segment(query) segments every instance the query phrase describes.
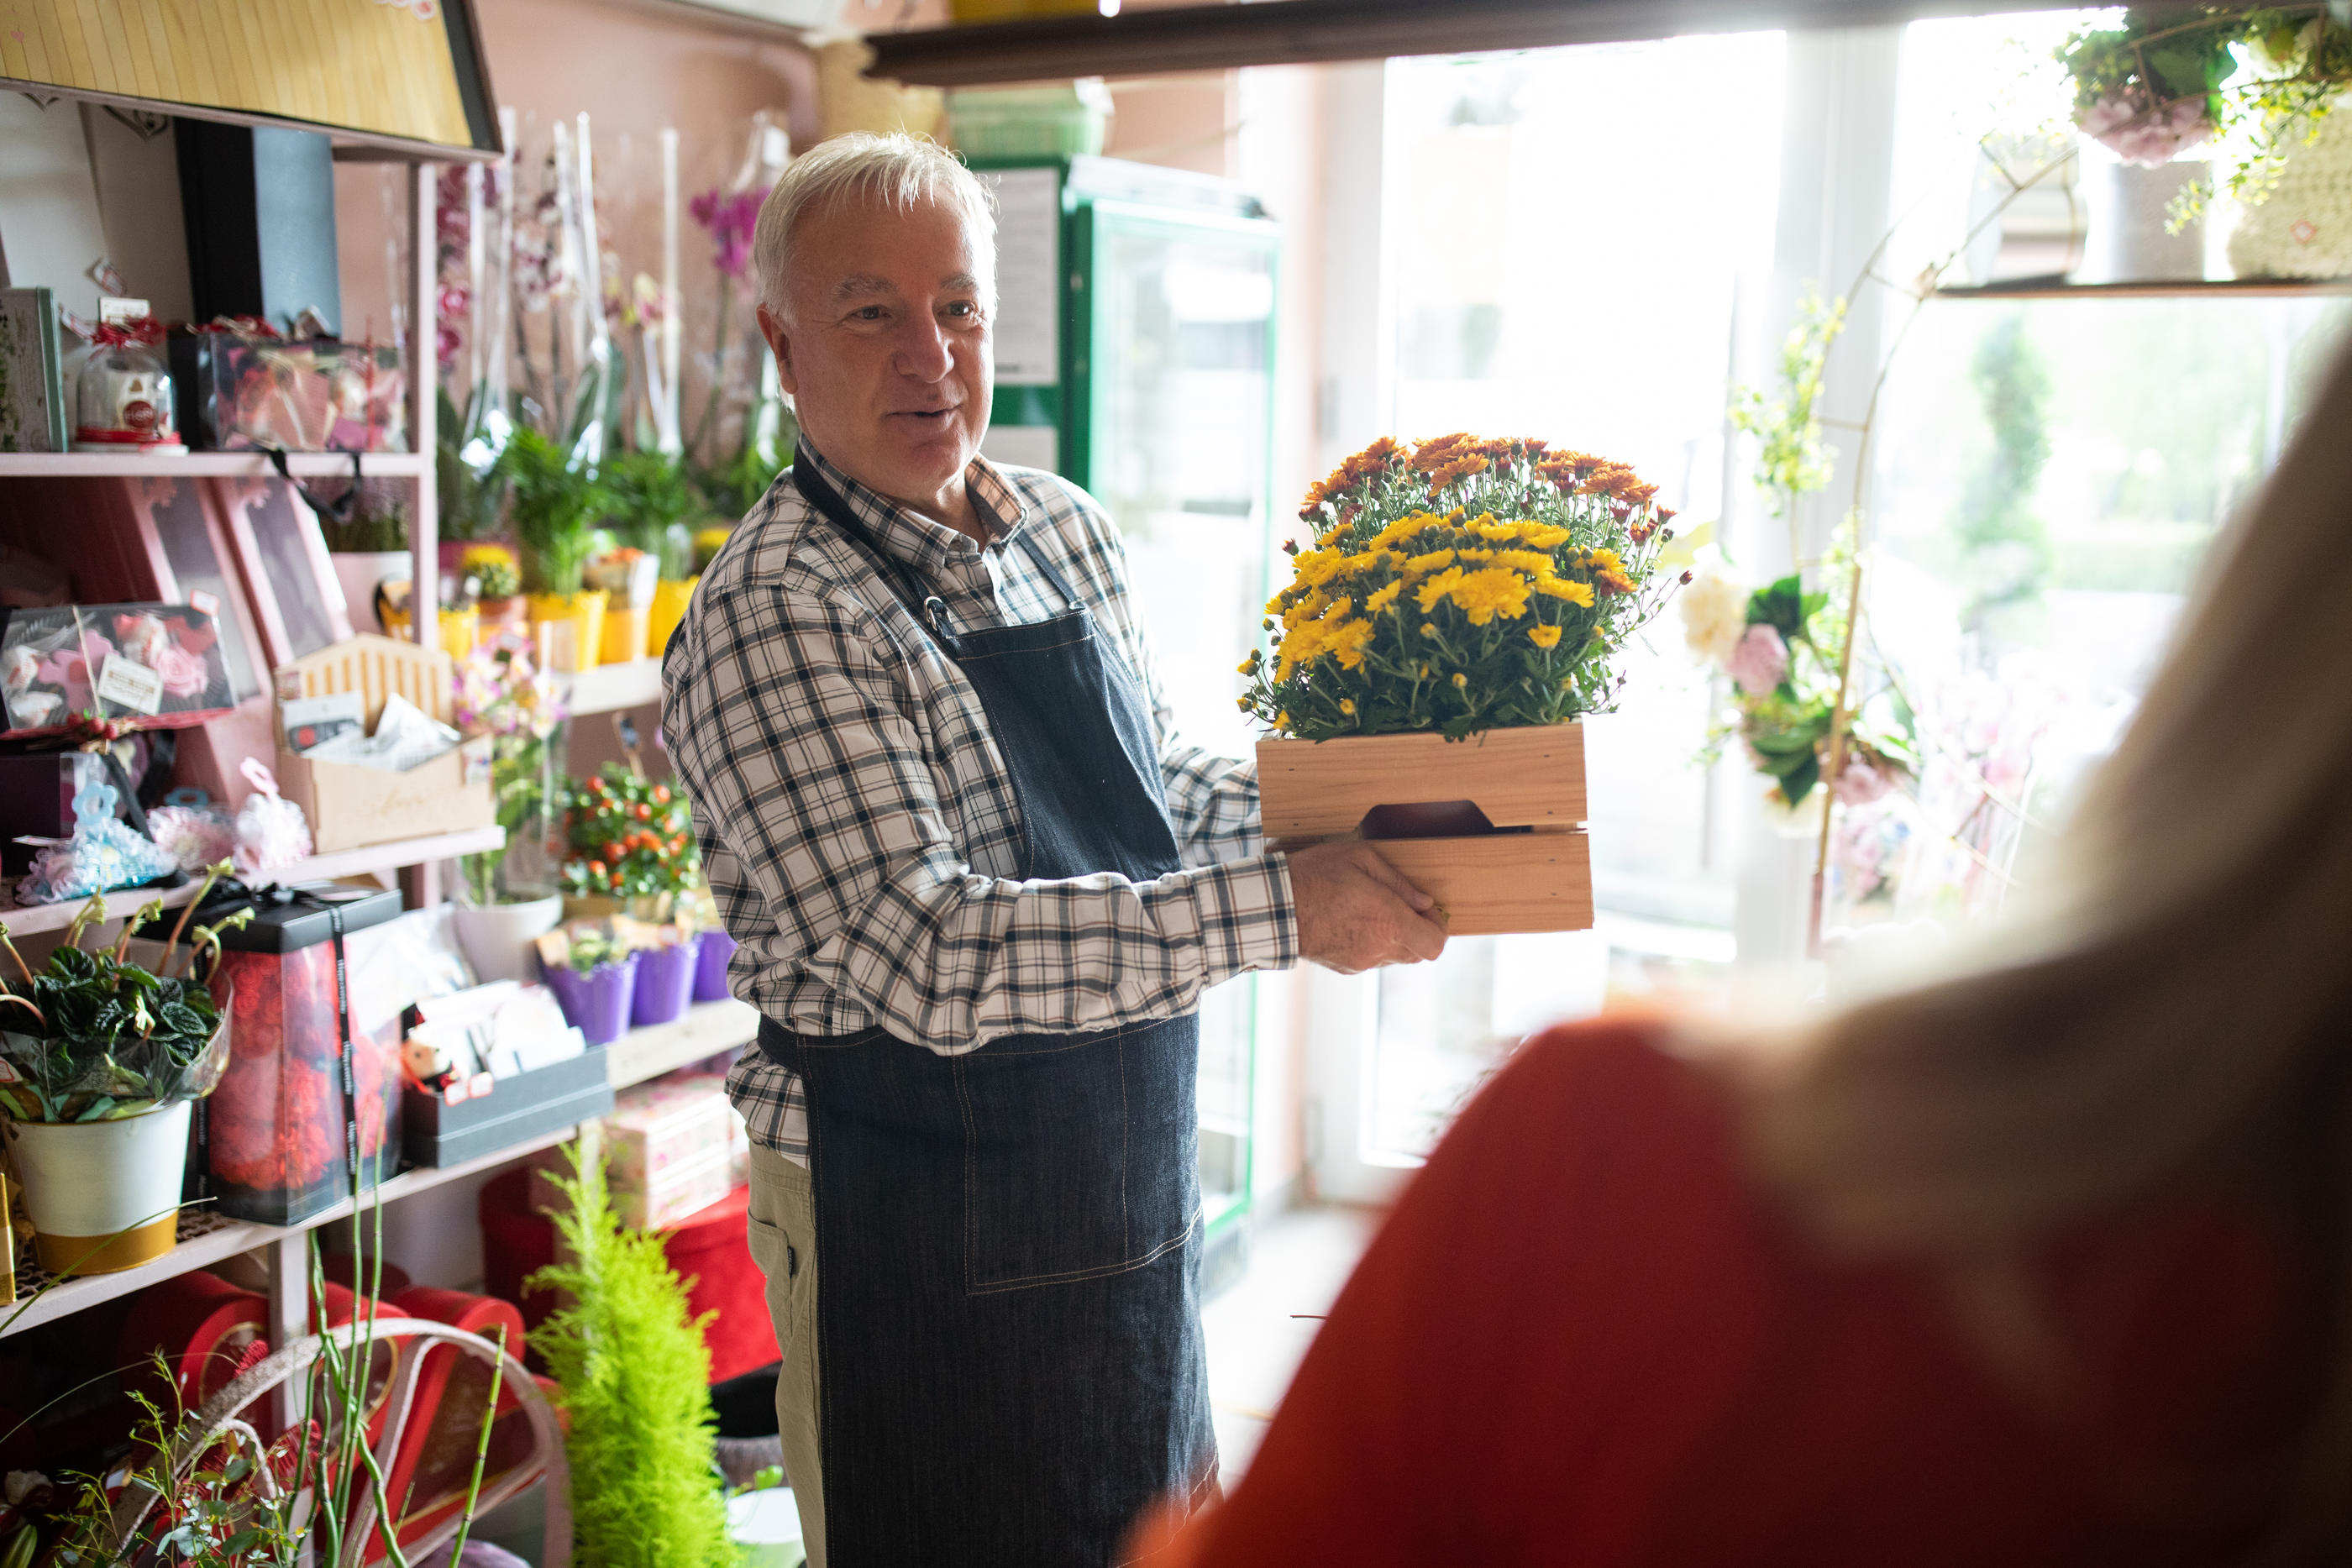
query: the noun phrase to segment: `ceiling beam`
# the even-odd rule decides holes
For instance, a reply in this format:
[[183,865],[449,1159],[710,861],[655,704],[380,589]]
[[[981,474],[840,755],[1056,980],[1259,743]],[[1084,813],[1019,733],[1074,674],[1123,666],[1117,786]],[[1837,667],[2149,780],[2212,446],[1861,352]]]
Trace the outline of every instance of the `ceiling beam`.
[[1090,76],[1112,77],[1639,40],[1689,34],[1871,26],[1927,18],[2062,8],[2031,0],[1265,0],[1256,4],[1210,4],[1130,10],[1115,16],[1075,15],[868,35],[877,57],[867,74],[917,85],[969,86]]

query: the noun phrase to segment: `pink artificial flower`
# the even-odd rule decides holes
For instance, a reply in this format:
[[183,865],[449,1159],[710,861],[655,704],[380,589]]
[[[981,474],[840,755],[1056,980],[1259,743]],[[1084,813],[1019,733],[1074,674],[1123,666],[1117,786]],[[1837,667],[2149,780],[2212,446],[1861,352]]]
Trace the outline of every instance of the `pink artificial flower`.
[[1762,622],[1749,625],[1726,662],[1726,669],[1743,694],[1761,696],[1777,687],[1787,674],[1790,659],[1789,646],[1776,628]]
[[2084,132],[2113,151],[2126,162],[2144,167],[2156,167],[2171,161],[2179,152],[2210,140],[2217,129],[2210,116],[2208,99],[2203,96],[2186,97],[2151,105],[2143,93],[2115,93],[2078,111],[2076,121]]
[[1885,798],[1894,789],[1894,781],[1885,771],[1868,761],[1854,758],[1848,760],[1833,787],[1834,797],[1840,804],[1853,808],[1869,804]]

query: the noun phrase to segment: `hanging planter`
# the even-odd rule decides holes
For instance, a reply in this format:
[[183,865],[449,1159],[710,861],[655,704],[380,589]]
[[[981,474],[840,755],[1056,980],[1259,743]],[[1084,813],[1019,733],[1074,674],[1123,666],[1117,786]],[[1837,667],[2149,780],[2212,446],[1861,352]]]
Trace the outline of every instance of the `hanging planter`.
[[1295,842],[1360,835],[1442,905],[1454,934],[1575,930],[1592,923],[1580,715],[1612,707],[1623,679],[1611,668],[1612,651],[1662,606],[1667,590],[1654,576],[1671,511],[1652,505],[1655,490],[1622,465],[1524,439],[1480,441],[1460,434],[1411,448],[1379,441],[1311,491],[1302,516],[1318,529],[1314,549],[1297,553],[1296,578],[1268,606],[1274,653],[1251,653],[1241,668],[1252,686],[1239,703],[1280,734],[1257,747],[1262,820],[1268,841]]

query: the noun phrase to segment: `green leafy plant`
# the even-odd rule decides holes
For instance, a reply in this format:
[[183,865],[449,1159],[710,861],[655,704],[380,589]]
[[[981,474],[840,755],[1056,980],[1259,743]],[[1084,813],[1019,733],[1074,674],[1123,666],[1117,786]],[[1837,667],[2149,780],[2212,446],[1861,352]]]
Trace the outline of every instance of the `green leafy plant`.
[[580,1561],[616,1568],[718,1568],[739,1561],[727,1530],[722,1490],[711,1460],[716,1427],[708,1395],[709,1358],[702,1333],[710,1317],[690,1318],[684,1286],[668,1264],[659,1235],[625,1228],[612,1207],[601,1163],[582,1161],[575,1145],[570,1152],[573,1175],[552,1177],[568,1206],[552,1212],[565,1261],[539,1270],[529,1285],[562,1291],[571,1299],[532,1337],[562,1390]]
[[657,557],[664,579],[683,579],[691,571],[691,525],[707,512],[706,502],[677,455],[640,450],[613,457],[600,475],[611,501],[610,528],[623,543]]
[[527,426],[514,432],[495,468],[509,488],[509,513],[518,543],[523,591],[532,593],[575,593],[580,591],[584,565],[593,549],[595,526],[611,506],[601,484],[566,452]]
[[396,493],[391,493],[387,485],[364,480],[348,515],[340,518],[320,515],[320,528],[328,550],[339,553],[371,553],[409,550],[408,508]]
[[1826,302],[1810,289],[1799,304],[1797,321],[1784,341],[1779,365],[1780,389],[1778,396],[1748,386],[1736,390],[1729,415],[1734,427],[1757,438],[1759,449],[1755,483],[1772,496],[1772,516],[1783,519],[1790,532],[1791,559],[1802,559],[1797,545],[1796,508],[1802,495],[1825,487],[1832,475],[1835,454],[1822,441],[1819,409],[1829,352],[1843,329],[1848,307],[1845,298]]
[[2038,598],[2053,565],[2053,554],[2043,521],[2032,507],[2032,498],[2051,454],[2046,411],[2052,390],[2047,371],[2024,329],[2023,317],[2012,314],[1994,325],[1980,343],[1969,368],[1993,437],[1993,449],[1969,476],[1961,500],[1956,534],[1965,553],[1969,598],[1964,619],[1971,630],[1981,632],[1988,613],[2001,605],[2029,602]]
[[[134,1116],[167,1102],[208,1094],[226,1063],[219,1044],[221,1014],[205,983],[220,960],[219,935],[250,921],[249,908],[211,925],[197,926],[175,972],[157,974],[124,957],[132,934],[163,916],[163,903],[152,900],[126,923],[113,949],[84,949],[80,938],[107,917],[103,895],[94,895],[80,910],[41,971],[33,971],[0,925],[0,943],[18,968],[15,978],[0,976],[0,1014],[12,1027],[0,1033],[0,1056],[12,1071],[12,1081],[0,1084],[0,1110],[19,1120],[50,1123],[96,1122]],[[195,905],[191,903],[172,933],[175,946]],[[230,869],[226,862],[210,869],[204,890]],[[194,971],[206,954],[212,958],[201,979]]]
[[493,558],[482,560],[474,571],[478,596],[483,600],[502,600],[515,596],[521,591],[521,580],[519,569],[515,564],[503,559]]
[[530,645],[519,639],[498,639],[476,648],[456,669],[456,716],[459,728],[468,736],[491,738],[491,786],[498,823],[509,835],[503,848],[461,858],[461,869],[469,900],[478,906],[542,897],[553,891],[548,883],[549,801],[562,790],[551,740],[565,716],[562,701],[551,676],[538,668]]

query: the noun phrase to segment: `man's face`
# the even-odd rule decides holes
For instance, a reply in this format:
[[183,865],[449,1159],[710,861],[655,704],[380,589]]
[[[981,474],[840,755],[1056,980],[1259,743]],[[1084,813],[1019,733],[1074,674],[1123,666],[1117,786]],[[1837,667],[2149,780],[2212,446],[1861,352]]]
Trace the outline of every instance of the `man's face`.
[[802,423],[818,450],[853,478],[895,499],[923,507],[954,492],[987,427],[992,382],[992,263],[952,209],[926,202],[905,213],[855,201],[835,211],[809,214],[796,236],[784,315],[762,306],[758,315]]

